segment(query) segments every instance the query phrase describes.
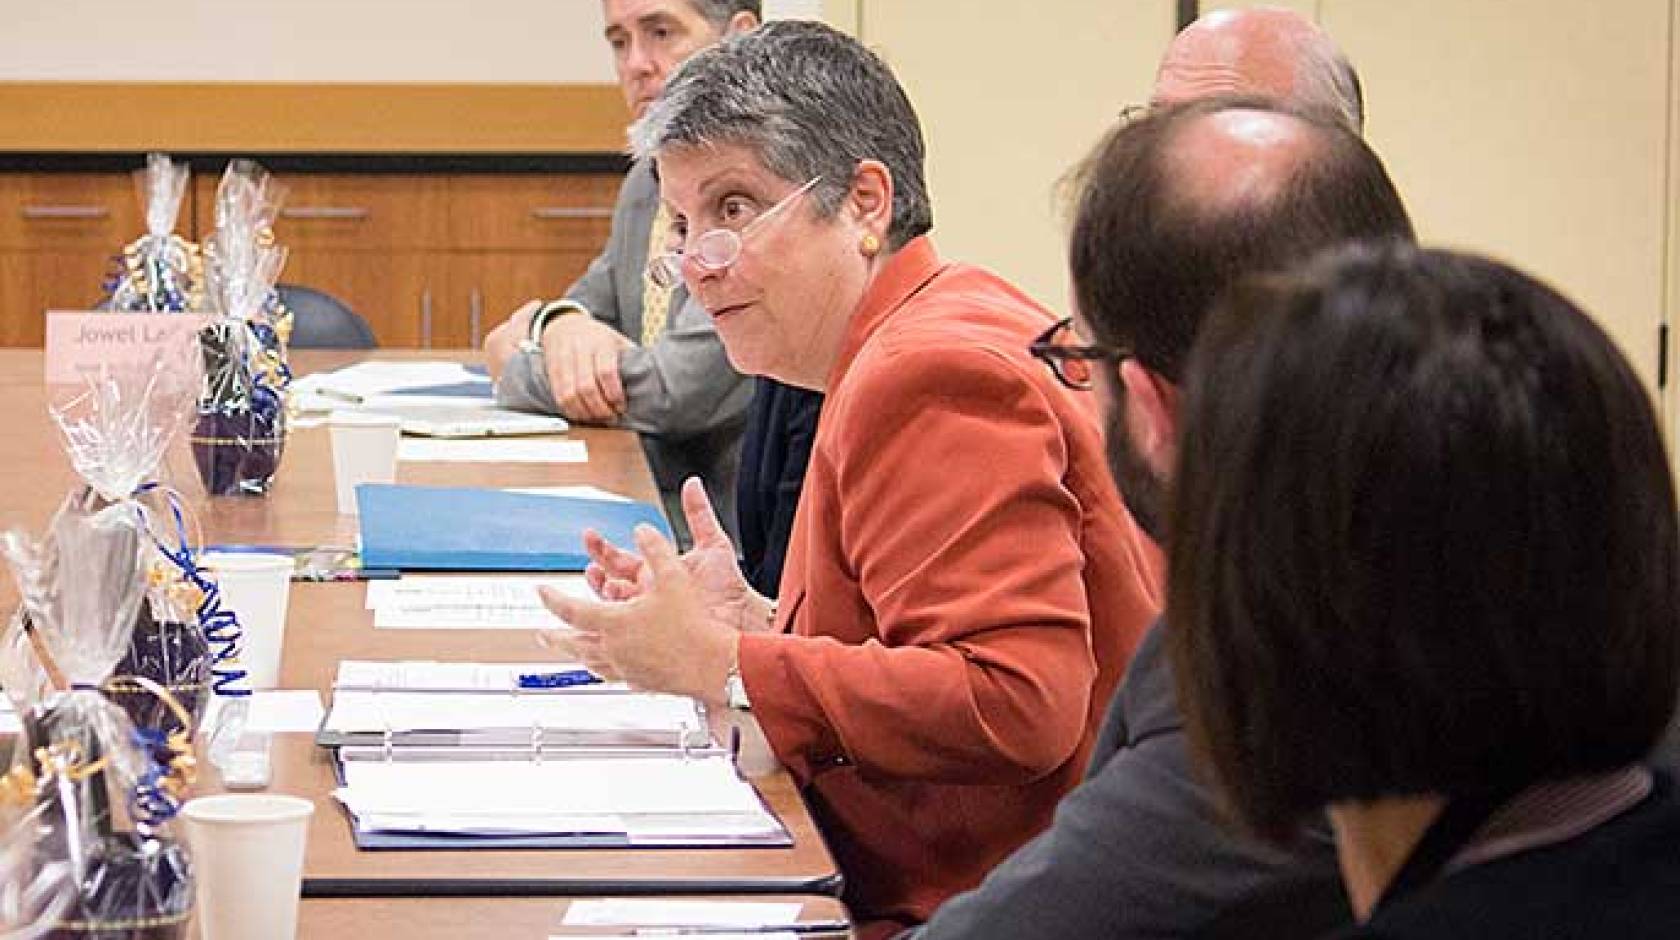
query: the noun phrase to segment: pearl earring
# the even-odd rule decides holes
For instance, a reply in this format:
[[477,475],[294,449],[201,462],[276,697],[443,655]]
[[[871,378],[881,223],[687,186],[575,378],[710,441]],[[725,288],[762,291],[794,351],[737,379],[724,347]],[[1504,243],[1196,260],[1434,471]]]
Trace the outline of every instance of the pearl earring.
[[862,255],[868,258],[874,257],[880,251],[880,243],[878,238],[872,233],[868,233],[861,238],[859,244],[859,249]]

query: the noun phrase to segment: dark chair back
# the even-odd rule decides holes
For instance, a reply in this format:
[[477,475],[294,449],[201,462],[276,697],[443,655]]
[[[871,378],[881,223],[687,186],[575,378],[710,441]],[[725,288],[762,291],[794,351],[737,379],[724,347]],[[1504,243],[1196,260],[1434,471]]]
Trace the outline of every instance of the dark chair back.
[[279,284],[276,288],[283,303],[293,314],[293,326],[289,347],[295,349],[332,348],[365,349],[377,348],[378,342],[367,322],[338,299],[324,292],[301,285]]

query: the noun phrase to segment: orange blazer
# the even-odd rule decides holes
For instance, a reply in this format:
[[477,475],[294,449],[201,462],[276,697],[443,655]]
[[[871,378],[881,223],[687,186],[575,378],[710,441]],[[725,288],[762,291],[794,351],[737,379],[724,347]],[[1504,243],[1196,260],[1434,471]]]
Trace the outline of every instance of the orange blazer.
[[1049,823],[1055,803],[1079,778],[1103,712],[1139,639],[1160,608],[1160,556],[1124,510],[1108,473],[1094,396],[1065,389],[1026,348],[1054,317],[1023,294],[987,271],[941,262],[929,240],[918,237],[887,262],[849,322],[846,343],[833,371],[786,559],[777,632],[743,635],[739,670],[755,713],[778,757],[799,782],[847,880],[845,898],[868,936],[922,921],[945,897],[974,886],[994,864]]

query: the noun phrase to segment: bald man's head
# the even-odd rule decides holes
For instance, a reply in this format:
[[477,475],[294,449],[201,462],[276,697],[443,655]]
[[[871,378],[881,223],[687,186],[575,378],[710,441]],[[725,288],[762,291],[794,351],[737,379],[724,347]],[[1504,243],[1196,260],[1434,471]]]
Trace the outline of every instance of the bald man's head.
[[1185,28],[1170,44],[1160,64],[1151,98],[1152,107],[1169,106],[1220,95],[1258,95],[1278,99],[1294,109],[1331,115],[1357,131],[1363,124],[1363,103],[1357,75],[1336,43],[1306,17],[1288,9],[1260,7],[1209,13]]
[[1208,113],[1175,129],[1162,146],[1162,156],[1172,171],[1166,175],[1168,212],[1203,221],[1263,209],[1278,200],[1299,167],[1313,158],[1313,150],[1325,143],[1314,127],[1287,113],[1265,109],[1233,107]]
[[1132,349],[1139,363],[1175,383],[1206,311],[1222,292],[1242,276],[1283,268],[1334,244],[1354,239],[1412,238],[1412,228],[1395,188],[1377,157],[1344,123],[1315,113],[1285,110],[1262,98],[1218,98],[1160,110],[1110,133],[1076,175],[1076,213],[1069,251],[1075,301],[1085,323],[1102,342]]

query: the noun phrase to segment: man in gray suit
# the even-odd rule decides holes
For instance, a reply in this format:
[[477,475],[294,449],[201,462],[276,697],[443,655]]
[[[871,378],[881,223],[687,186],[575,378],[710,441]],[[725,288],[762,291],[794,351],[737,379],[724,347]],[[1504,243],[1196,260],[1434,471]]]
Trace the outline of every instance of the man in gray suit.
[[[1176,383],[1204,312],[1239,277],[1301,261],[1318,249],[1350,238],[1411,237],[1410,222],[1381,164],[1357,136],[1361,105],[1354,73],[1329,38],[1296,13],[1260,9],[1207,15],[1178,36],[1162,61],[1148,117],[1110,133],[1081,169],[1069,257],[1077,317],[1033,349],[1067,383],[1095,389],[1105,413],[1110,465],[1132,514],[1157,540],[1176,427]],[[1109,709],[1084,782],[1061,800],[1050,828],[1000,864],[977,889],[951,899],[914,935],[923,938],[1121,938],[1314,936],[1350,918],[1328,836],[1306,836],[1292,854],[1243,837],[1226,825],[1215,799],[1193,768],[1162,642],[1167,625],[1158,621],[1145,636]],[[1268,95],[1294,113],[1271,110],[1263,99],[1206,98],[1233,93]]]
[[[669,222],[662,211],[653,166],[642,161],[631,167],[618,196],[607,246],[561,299],[526,303],[485,337],[485,350],[500,405],[559,414],[574,422],[622,426],[638,432],[671,522],[686,543],[678,492],[684,478],[700,476],[725,525],[734,530],[734,502],[740,438],[752,387],[730,365],[708,315],[680,286],[670,291],[647,283],[643,274],[651,243],[664,245]],[[635,118],[659,96],[668,75],[688,56],[732,34],[755,28],[760,21],[760,0],[603,0],[607,40],[613,51],[619,82]]]

